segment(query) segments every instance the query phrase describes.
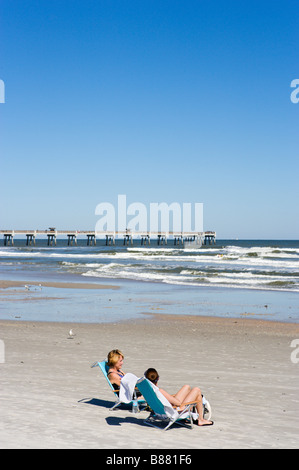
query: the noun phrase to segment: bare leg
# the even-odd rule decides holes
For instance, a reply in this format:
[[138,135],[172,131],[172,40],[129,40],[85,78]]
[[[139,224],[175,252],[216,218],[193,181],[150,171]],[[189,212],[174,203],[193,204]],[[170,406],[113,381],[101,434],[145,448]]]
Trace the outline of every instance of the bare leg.
[[187,401],[186,398],[190,392],[191,391],[191,387],[188,385],[184,385],[174,396],[182,403],[186,402]]
[[212,421],[207,420],[203,418],[203,407],[201,390],[197,387],[194,387],[186,396],[184,401],[187,402],[197,401],[200,402],[196,404],[196,408],[199,416],[198,419],[198,426],[212,424]]

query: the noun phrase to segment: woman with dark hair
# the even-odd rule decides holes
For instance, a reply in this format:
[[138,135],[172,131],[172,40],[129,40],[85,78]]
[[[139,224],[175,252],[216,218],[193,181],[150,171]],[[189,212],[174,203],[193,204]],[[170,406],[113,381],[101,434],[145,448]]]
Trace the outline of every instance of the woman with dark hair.
[[[171,395],[163,389],[159,388],[159,391],[163,394],[170,404],[178,408],[185,403],[188,403],[196,401],[197,402],[196,407],[198,415],[198,419],[193,422],[199,426],[203,426],[214,425],[213,421],[210,421],[203,418],[203,407],[201,390],[197,387],[192,388],[188,385],[184,385],[175,395]],[[157,386],[159,375],[155,368],[148,368],[144,375],[147,379]]]

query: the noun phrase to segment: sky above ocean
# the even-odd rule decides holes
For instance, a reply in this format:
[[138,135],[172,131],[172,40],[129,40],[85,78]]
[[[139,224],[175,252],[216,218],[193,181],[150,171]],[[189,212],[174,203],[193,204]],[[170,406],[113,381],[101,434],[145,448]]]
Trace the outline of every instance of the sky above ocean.
[[299,159],[298,142],[299,104],[291,101],[292,81],[299,78],[298,59],[299,54],[298,1],[284,1],[190,0],[182,1],[54,0],[50,2],[37,0],[2,0],[0,7],[1,51],[0,78],[5,85],[5,103],[0,103],[0,148],[1,158],[0,189],[0,229],[45,229],[51,226],[60,229],[93,230],[98,219],[95,210],[98,204],[106,202],[116,205],[119,193],[126,195],[128,204],[139,202],[147,206],[151,203],[203,203],[204,230],[216,230],[218,238],[299,239],[298,190]]

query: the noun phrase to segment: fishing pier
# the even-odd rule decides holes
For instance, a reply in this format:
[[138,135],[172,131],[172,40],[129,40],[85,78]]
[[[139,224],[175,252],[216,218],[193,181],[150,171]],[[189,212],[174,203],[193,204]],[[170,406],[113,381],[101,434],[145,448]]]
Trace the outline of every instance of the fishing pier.
[[170,238],[174,240],[174,245],[183,245],[187,242],[199,245],[216,244],[216,232],[212,231],[200,232],[134,232],[130,230],[109,232],[105,231],[98,232],[94,231],[70,230],[57,230],[51,227],[47,230],[0,230],[0,234],[3,234],[4,242],[4,246],[14,246],[14,235],[18,236],[22,235],[26,237],[26,246],[35,245],[36,238],[39,236],[47,236],[47,246],[56,246],[57,236],[65,236],[67,239],[67,246],[77,245],[77,240],[78,236],[87,236],[87,246],[96,245],[96,239],[104,239],[106,246],[111,245],[115,245],[115,238],[123,239],[123,245],[133,245],[133,240],[140,240],[141,246],[150,245],[151,239],[155,239],[158,246],[163,245],[167,245],[167,240]]

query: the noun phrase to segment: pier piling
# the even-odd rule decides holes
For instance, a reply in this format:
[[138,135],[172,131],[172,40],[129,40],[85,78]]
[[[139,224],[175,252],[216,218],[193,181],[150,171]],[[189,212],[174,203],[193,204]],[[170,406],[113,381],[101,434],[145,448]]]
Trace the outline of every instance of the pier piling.
[[74,242],[77,247],[77,232],[73,233],[69,233],[67,234],[68,240],[68,246],[72,246]]
[[205,245],[214,243],[215,245],[216,241],[216,233],[211,231],[207,231],[209,232],[205,232],[204,237],[204,243]]
[[141,246],[146,245],[148,241],[148,245],[150,246],[150,235],[148,234],[144,235],[143,233],[141,236]]
[[55,232],[51,233],[47,233],[48,241],[48,246],[52,246],[54,242],[55,247],[56,245],[56,243],[57,233]]
[[115,236],[110,234],[106,234],[106,246],[111,246],[111,244],[115,245]]
[[11,244],[13,247],[14,243],[14,231],[9,231],[11,232],[7,232],[3,234],[4,236],[4,246],[6,246]]
[[94,245],[96,245],[96,238],[94,233],[90,233],[88,234],[87,235],[87,246]]
[[167,236],[164,234],[158,234],[158,243],[157,241],[158,246],[163,245],[165,243],[166,246],[167,244]]
[[32,233],[26,233],[26,246],[32,245],[32,243],[35,245],[36,232],[35,231]]

